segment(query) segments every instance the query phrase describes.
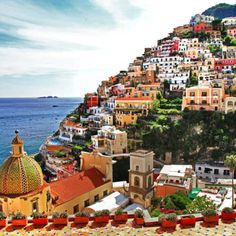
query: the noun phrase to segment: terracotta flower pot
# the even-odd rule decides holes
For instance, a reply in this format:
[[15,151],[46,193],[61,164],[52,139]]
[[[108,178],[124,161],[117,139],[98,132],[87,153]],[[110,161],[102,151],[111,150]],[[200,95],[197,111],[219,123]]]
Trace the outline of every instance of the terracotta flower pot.
[[28,219],[13,219],[11,224],[14,226],[26,226],[28,221],[26,220]]
[[126,213],[121,214],[123,215],[114,215],[114,221],[119,222],[123,222],[128,220],[128,214]]
[[194,217],[181,217],[180,222],[180,223],[182,226],[191,225],[195,225],[196,221],[196,218]]
[[33,218],[33,224],[36,225],[47,225],[48,223],[48,218]]
[[54,218],[53,221],[54,224],[57,225],[67,225],[68,221],[68,218]]
[[219,219],[219,216],[217,215],[215,216],[205,216],[204,218],[204,222],[211,223],[218,223]]
[[95,216],[95,222],[98,223],[108,223],[109,221],[109,216]]
[[75,216],[74,223],[77,224],[87,224],[89,221],[89,217],[85,216],[77,216],[76,218]]
[[143,217],[139,218],[140,217],[136,217],[134,218],[135,224],[139,225],[143,225],[144,223],[144,218]]
[[228,213],[222,212],[221,215],[221,219],[224,220],[232,220],[236,218],[236,212]]
[[162,223],[162,227],[165,228],[175,228],[177,223],[176,221],[163,220]]
[[6,227],[6,221],[7,223],[6,219],[2,219],[1,221],[0,219],[0,227]]

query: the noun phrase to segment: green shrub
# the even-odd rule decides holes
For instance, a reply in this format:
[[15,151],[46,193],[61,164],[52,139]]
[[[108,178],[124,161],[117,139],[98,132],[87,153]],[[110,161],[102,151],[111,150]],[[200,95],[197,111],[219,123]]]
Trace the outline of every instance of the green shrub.
[[40,218],[47,218],[47,214],[38,212],[33,212],[31,216],[31,217],[35,219]]
[[26,219],[26,216],[22,213],[18,211],[18,212],[12,214],[12,219],[15,220],[22,219]]
[[222,212],[227,213],[233,213],[235,211],[233,209],[229,207],[225,207],[222,211]]
[[160,212],[158,209],[154,209],[151,213],[151,217],[156,217],[160,216],[161,213]]
[[0,220],[6,219],[6,214],[5,216],[4,212],[0,211]]
[[139,209],[138,208],[135,212],[135,217],[140,218],[142,218],[144,215],[143,211]]
[[118,209],[115,211],[115,215],[122,215],[123,214],[123,210],[122,209]]
[[206,210],[202,213],[204,217],[216,216],[217,214],[216,210],[211,209],[207,209],[209,210]]
[[80,211],[76,213],[75,216],[78,217],[89,217],[89,213],[88,213],[84,211]]

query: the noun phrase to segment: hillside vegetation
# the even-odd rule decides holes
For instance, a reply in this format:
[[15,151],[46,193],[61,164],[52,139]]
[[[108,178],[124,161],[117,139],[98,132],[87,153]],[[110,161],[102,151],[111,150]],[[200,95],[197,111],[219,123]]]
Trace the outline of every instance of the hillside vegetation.
[[183,158],[185,163],[192,163],[198,160],[202,160],[208,158],[212,158],[216,160],[221,160],[226,153],[236,152],[236,113],[225,114],[208,111],[185,111],[180,115],[164,115],[154,114],[145,119],[140,119],[135,126],[129,129],[129,135],[134,136],[143,140],[143,148],[145,148],[153,150],[158,158],[163,157],[166,152],[171,152],[175,162],[176,161]]

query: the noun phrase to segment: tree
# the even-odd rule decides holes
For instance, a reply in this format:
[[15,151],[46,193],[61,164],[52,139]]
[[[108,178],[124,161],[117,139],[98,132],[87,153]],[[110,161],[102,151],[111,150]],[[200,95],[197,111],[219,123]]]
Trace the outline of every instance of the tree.
[[202,197],[197,197],[189,204],[188,204],[187,208],[187,212],[190,213],[196,213],[203,212],[203,211],[211,209],[212,210],[216,210],[217,207],[211,199],[206,196],[200,196]]
[[227,166],[229,168],[232,175],[232,208],[234,208],[234,174],[236,167],[236,155],[231,154],[231,155],[226,156],[226,158],[224,162],[225,166]]

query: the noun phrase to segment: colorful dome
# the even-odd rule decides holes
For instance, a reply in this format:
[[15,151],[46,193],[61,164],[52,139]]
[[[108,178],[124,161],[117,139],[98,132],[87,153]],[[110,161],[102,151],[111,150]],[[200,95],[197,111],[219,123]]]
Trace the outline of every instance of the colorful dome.
[[16,137],[12,141],[13,150],[13,154],[6,160],[0,168],[0,194],[7,195],[22,195],[30,192],[36,190],[39,186],[43,185],[43,176],[41,168],[37,162],[32,158],[25,155],[23,149],[23,141],[19,138],[17,133]]
[[18,158],[12,157],[8,158],[0,168],[0,194],[9,195],[21,195],[32,191],[36,189],[43,184],[43,175],[41,169],[41,168],[36,161],[31,158],[31,157],[24,156],[20,158]]

